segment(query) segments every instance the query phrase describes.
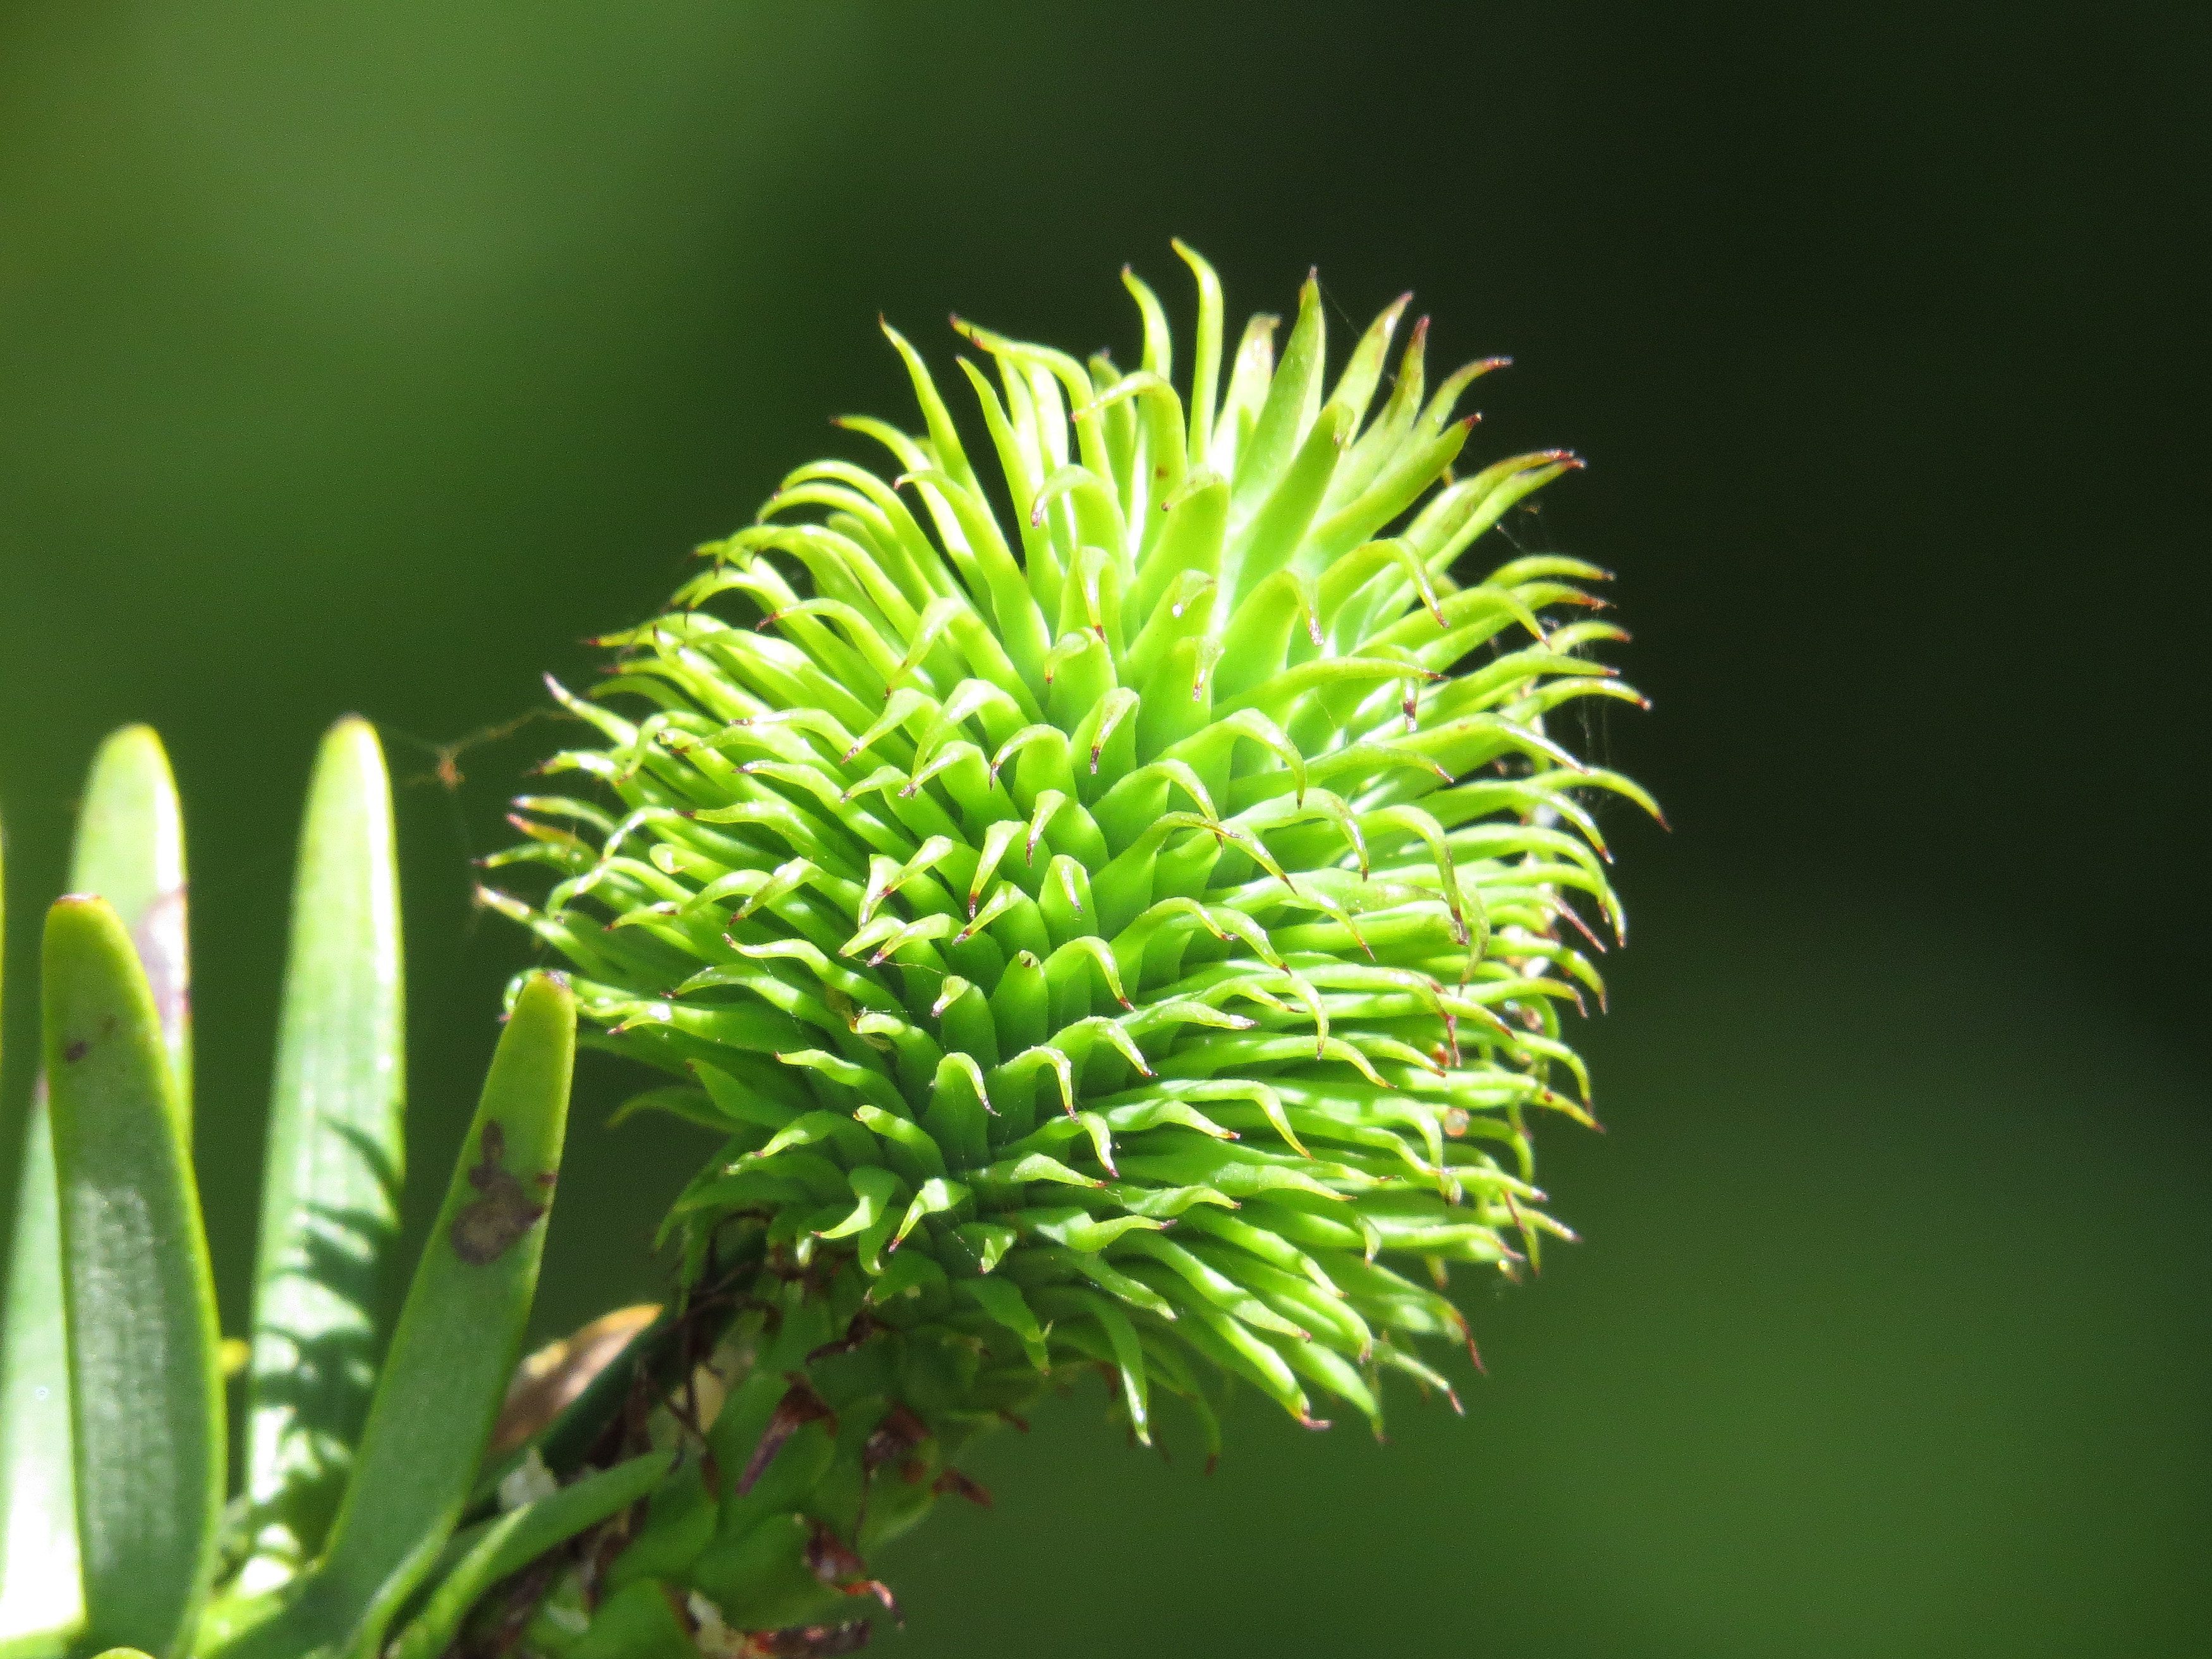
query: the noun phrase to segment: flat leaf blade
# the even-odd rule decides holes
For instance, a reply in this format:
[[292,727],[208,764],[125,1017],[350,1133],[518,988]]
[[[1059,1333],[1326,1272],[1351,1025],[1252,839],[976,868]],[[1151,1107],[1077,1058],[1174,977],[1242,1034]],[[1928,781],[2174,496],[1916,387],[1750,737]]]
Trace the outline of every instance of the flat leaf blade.
[[52,1123],[74,1436],[77,1522],[88,1642],[96,1646],[130,1645],[163,1656],[187,1650],[216,1549],[225,1463],[225,1427],[212,1279],[191,1166],[185,1117],[164,1045],[161,1014],[129,932],[105,899],[71,895],[49,910],[42,961],[45,1052]]
[[400,915],[389,783],[378,738],[365,720],[346,719],[325,734],[310,785],[298,856],[262,1198],[247,1417],[246,1492],[263,1522],[243,1587],[250,1591],[281,1579],[321,1549],[367,1413],[380,1336],[376,1311],[382,1266],[397,1230],[404,1157],[404,990]]
[[[47,1636],[59,1642],[83,1613],[77,1554],[67,1349],[58,1266],[61,1250],[52,1143],[40,1079],[26,1126],[8,1289],[6,1339],[0,1362],[0,1643]],[[188,933],[181,817],[173,777],[157,735],[143,725],[112,732],[95,755],[80,808],[70,876],[72,890],[106,896],[132,937],[151,988],[181,1098],[190,1100],[190,1048]]]
[[380,1375],[344,1499],[306,1601],[322,1640],[345,1640],[348,1650],[374,1653],[389,1617],[428,1569],[459,1518],[521,1350],[563,1140],[574,1042],[575,1001],[564,980],[541,974],[527,981],[515,1000],[434,1230],[417,1267]]

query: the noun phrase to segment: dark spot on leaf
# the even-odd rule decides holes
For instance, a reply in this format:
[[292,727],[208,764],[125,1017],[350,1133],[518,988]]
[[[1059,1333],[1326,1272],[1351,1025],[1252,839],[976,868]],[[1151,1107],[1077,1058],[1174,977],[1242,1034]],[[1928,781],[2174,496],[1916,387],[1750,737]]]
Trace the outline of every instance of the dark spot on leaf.
[[502,1126],[495,1120],[489,1120],[481,1135],[483,1162],[467,1171],[467,1180],[483,1195],[457,1213],[449,1234],[454,1252],[469,1264],[485,1265],[499,1258],[546,1214],[546,1206],[532,1201],[521,1182],[502,1167],[507,1146]]
[[65,1062],[73,1063],[82,1060],[88,1054],[91,1045],[88,1039],[76,1039],[69,1042],[63,1050]]

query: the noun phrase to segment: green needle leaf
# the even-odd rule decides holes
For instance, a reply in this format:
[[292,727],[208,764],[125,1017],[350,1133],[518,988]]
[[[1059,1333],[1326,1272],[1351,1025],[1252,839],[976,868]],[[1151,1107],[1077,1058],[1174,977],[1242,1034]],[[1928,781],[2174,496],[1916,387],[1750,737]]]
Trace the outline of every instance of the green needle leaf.
[[214,1561],[227,1453],[215,1302],[181,1102],[162,1044],[162,1017],[125,926],[105,899],[75,895],[58,901],[48,915],[44,952],[45,1055],[51,1094],[73,1407],[79,1541],[88,1632],[100,1644],[128,1644],[163,1656],[186,1651]]
[[537,1280],[547,1212],[562,1147],[574,1052],[575,1000],[563,980],[540,974],[523,984],[502,1035],[463,1153],[395,1329],[327,1553],[298,1607],[314,1635],[295,1651],[339,1639],[351,1654],[374,1655],[391,1616],[434,1563],[460,1516],[519,1354]]
[[247,1431],[246,1490],[262,1524],[248,1588],[263,1588],[320,1552],[365,1416],[379,1340],[375,1312],[380,1265],[395,1234],[404,1164],[403,984],[399,909],[388,781],[378,741],[366,721],[348,718],[326,734],[314,769],[300,846],[261,1211]]

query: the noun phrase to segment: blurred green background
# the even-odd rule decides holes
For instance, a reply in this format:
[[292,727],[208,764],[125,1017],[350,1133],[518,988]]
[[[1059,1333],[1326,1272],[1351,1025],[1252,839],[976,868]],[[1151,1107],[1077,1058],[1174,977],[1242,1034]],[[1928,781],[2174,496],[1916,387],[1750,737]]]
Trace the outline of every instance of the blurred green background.
[[[457,793],[422,780],[443,744],[540,706],[539,672],[588,678],[587,634],[641,618],[791,465],[846,441],[825,416],[907,407],[879,309],[949,365],[951,308],[1017,333],[1134,356],[1124,259],[1187,312],[1171,234],[1206,250],[1243,309],[1285,307],[1310,264],[1346,325],[1413,286],[1445,356],[1516,356],[1486,390],[1481,449],[1567,444],[1594,459],[1524,532],[1618,569],[1632,677],[1658,704],[1595,734],[1668,804],[1673,835],[1623,825],[1623,884],[1638,932],[1589,1037],[1609,1135],[1553,1134],[1546,1180],[1589,1242],[1475,1317],[1492,1374],[1466,1387],[1467,1420],[1403,1401],[1390,1443],[1301,1433],[1248,1401],[1217,1477],[1124,1450],[1085,1394],[978,1459],[999,1507],[940,1516],[884,1565],[909,1606],[902,1655],[1923,1656],[2201,1654],[2212,1608],[2212,1149],[2206,1138],[2203,645],[2202,259],[2185,254],[2206,161],[2202,8],[889,3],[279,4],[271,0],[16,0],[0,7],[0,795],[9,828],[9,983],[26,988],[36,910],[60,884],[71,799],[98,736],[126,719],[156,722],[183,777],[193,867],[203,1166],[231,1328],[238,1325],[297,799],[317,732],[348,709],[379,721],[403,780],[416,1169],[443,1170],[491,1043],[498,987],[527,950],[468,907],[469,856],[499,843],[501,801],[556,728],[535,725],[464,753]],[[544,1331],[654,1290],[650,1225],[702,1145],[661,1126],[598,1127],[625,1080],[589,1066],[549,1250]],[[23,1089],[30,1013],[18,988],[1,1087]]]

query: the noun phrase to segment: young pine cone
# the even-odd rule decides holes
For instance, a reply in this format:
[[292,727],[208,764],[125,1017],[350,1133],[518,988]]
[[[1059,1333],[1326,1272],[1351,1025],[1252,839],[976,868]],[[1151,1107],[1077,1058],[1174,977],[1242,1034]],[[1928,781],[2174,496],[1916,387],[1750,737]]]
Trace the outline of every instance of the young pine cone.
[[555,693],[600,739],[546,763],[591,779],[601,801],[538,797],[517,803],[527,843],[496,860],[550,864],[562,877],[539,906],[489,893],[565,958],[604,1043],[678,1080],[641,1098],[727,1137],[670,1213],[694,1316],[721,1329],[727,1396],[709,1422],[676,1404],[704,1448],[558,1595],[532,1641],[578,1659],[647,1650],[829,1653],[858,1644],[854,1597],[890,1599],[865,1563],[944,1491],[973,1491],[947,1460],[1072,1370],[1103,1370],[1130,1432],[1150,1442],[1164,1395],[1183,1401],[1213,1455],[1218,1388],[1242,1381],[1310,1426],[1345,1408],[1379,1426],[1387,1373],[1450,1395],[1431,1341],[1474,1351],[1446,1272],[1513,1277],[1556,1224],[1534,1184],[1529,1125],[1539,1110],[1589,1121],[1585,1070],[1560,1036],[1560,1007],[1600,994],[1598,932],[1621,929],[1593,805],[1643,791],[1565,748],[1546,718],[1582,698],[1638,699],[1590,651],[1624,636],[1582,586],[1605,574],[1573,557],[1515,556],[1472,582],[1449,572],[1519,501],[1579,462],[1553,450],[1453,471],[1474,421],[1453,410],[1491,359],[1425,390],[1422,322],[1383,386],[1402,299],[1377,318],[1328,386],[1322,301],[1310,278],[1278,362],[1273,316],[1255,317],[1220,381],[1223,309],[1214,273],[1178,244],[1199,284],[1195,366],[1179,386],[1163,307],[1132,276],[1145,343],[1133,373],[955,324],[987,367],[963,358],[997,471],[981,475],[919,355],[886,327],[913,377],[924,433],[845,420],[890,453],[892,477],[837,459],[802,466],[653,622],[607,639],[617,661],[590,699]]

